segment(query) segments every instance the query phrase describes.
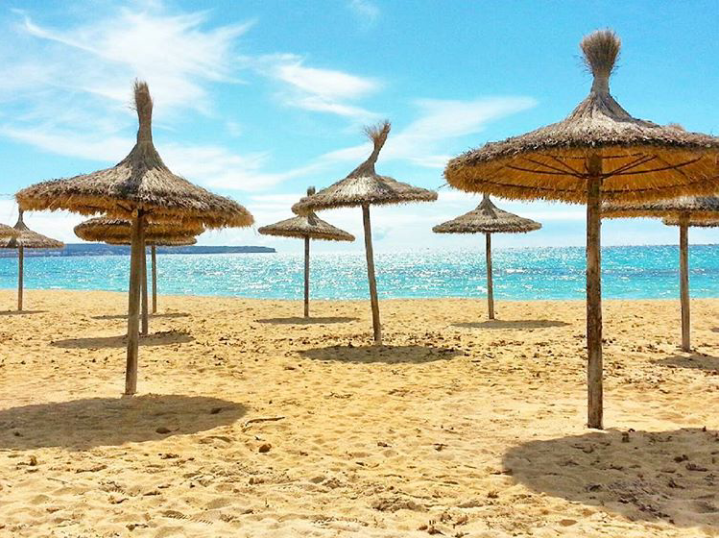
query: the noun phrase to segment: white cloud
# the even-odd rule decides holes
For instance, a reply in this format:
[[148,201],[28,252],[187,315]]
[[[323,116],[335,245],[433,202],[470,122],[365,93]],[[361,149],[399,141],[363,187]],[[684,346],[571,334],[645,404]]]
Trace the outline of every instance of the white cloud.
[[193,181],[212,188],[247,191],[259,191],[268,189],[290,179],[307,175],[318,169],[319,164],[313,164],[277,173],[265,172],[269,158],[269,153],[256,153],[243,156],[238,155],[220,146],[189,146],[174,144],[158,148],[165,162],[173,171]]
[[[533,98],[519,97],[493,97],[465,101],[453,100],[426,99],[415,101],[420,116],[404,128],[397,129],[391,134],[380,156],[380,160],[388,161],[395,160],[404,161],[414,165],[427,168],[442,169],[451,155],[443,152],[458,138],[482,132],[489,123],[536,106],[536,102]],[[326,153],[320,159],[326,162],[359,162],[371,152],[371,144],[367,143]]]
[[[266,153],[255,153],[239,155],[222,146],[203,145],[167,144],[157,147],[165,163],[174,172],[192,181],[211,188],[219,188],[246,191],[256,191],[270,188],[284,181],[309,174],[321,168],[321,163],[316,163],[282,172],[274,173],[264,172],[270,155]],[[116,136],[102,139],[96,137],[42,127],[23,129],[0,126],[0,134],[56,154],[103,162],[112,165],[120,161],[130,150],[134,143],[133,139]]]
[[359,19],[365,27],[372,26],[377,20],[381,14],[379,7],[371,0],[348,0],[347,5],[349,8]]
[[[148,81],[161,108],[190,107],[202,110],[210,107],[204,84],[208,82],[233,80],[233,51],[236,39],[247,31],[252,23],[235,24],[205,29],[207,15],[202,12],[172,15],[157,9],[137,11],[121,8],[103,17],[94,17],[86,23],[63,30],[38,25],[27,15],[19,26],[21,33],[39,40],[43,45],[43,58],[27,57],[20,49],[11,63],[19,65],[26,75],[23,79],[27,87],[40,81],[60,91],[75,90],[123,103],[128,99],[128,82],[137,77]],[[16,82],[8,86],[0,83],[0,92],[18,86]]]
[[321,98],[332,99],[357,98],[377,90],[376,82],[353,75],[334,70],[306,67],[298,57],[285,57],[284,61],[274,67],[273,72],[278,79],[288,83],[298,89]]
[[419,166],[442,169],[446,163],[448,156],[444,154],[437,154],[437,150],[447,147],[448,143],[465,136],[482,132],[488,124],[502,118],[528,109],[536,105],[535,99],[521,97],[498,97],[494,98],[482,98],[466,101],[452,100],[426,99],[415,101],[420,113],[418,118],[389,139],[381,158],[405,160]]
[[283,104],[316,112],[324,112],[364,121],[375,119],[377,114],[351,103],[378,91],[382,85],[376,80],[355,75],[341,71],[307,66],[301,57],[293,54],[266,55],[256,60],[245,59],[261,73],[280,83],[281,87],[278,97]]
[[238,122],[232,121],[225,121],[225,127],[229,135],[233,137],[239,137],[243,132],[242,126]]
[[128,153],[134,144],[134,140],[118,136],[113,136],[102,138],[95,136],[83,136],[74,131],[60,129],[53,127],[42,126],[22,128],[7,126],[0,126],[0,135],[49,151],[56,154],[106,162],[118,162]]

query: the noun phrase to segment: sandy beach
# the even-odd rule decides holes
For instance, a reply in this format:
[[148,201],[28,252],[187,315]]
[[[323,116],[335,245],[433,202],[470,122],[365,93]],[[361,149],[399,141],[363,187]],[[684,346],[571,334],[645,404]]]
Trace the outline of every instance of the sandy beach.
[[[100,292],[27,291],[27,313],[0,312],[0,536],[27,537],[194,536],[445,536],[488,537],[537,536],[668,537],[719,536],[719,300],[693,301],[693,355],[679,353],[678,301],[605,301],[606,432],[585,429],[584,302],[498,302],[497,322],[484,322],[485,302],[465,300],[395,300],[382,302],[386,346],[372,349],[367,302],[313,302],[311,322],[303,321],[299,302],[190,297],[160,297],[160,313],[151,319],[151,335],[141,342],[139,397],[123,399],[126,295]],[[0,304],[13,308],[14,291],[0,291]]]

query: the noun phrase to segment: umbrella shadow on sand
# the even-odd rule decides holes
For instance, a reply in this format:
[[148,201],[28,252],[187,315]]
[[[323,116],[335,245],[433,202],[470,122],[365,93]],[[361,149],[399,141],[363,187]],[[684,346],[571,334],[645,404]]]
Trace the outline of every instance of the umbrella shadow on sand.
[[708,372],[714,372],[719,373],[719,357],[696,353],[688,355],[676,355],[668,357],[664,359],[654,361],[655,364],[671,368],[683,368],[701,370]]
[[[180,318],[184,317],[188,317],[191,315],[188,313],[156,313],[154,314],[150,314],[147,316],[151,319],[155,318],[172,319]],[[107,315],[93,316],[92,319],[99,320],[126,320],[128,316],[125,314],[118,314],[114,315]]]
[[[117,336],[93,337],[56,340],[51,342],[50,345],[61,348],[77,349],[118,348],[123,348],[127,346],[127,339],[126,335],[121,335]],[[179,344],[193,342],[194,338],[189,333],[174,331],[152,333],[146,336],[141,336],[139,342],[139,346],[157,346]]]
[[700,429],[685,428],[671,431],[653,432],[638,431],[625,434],[617,431],[595,432],[540,441],[531,441],[514,447],[507,451],[503,459],[505,472],[512,475],[515,481],[534,491],[565,499],[570,502],[599,507],[603,510],[619,514],[631,520],[662,521],[681,527],[719,527],[719,466],[716,462],[716,454],[719,449],[719,433]]
[[309,318],[301,317],[274,318],[260,319],[254,320],[258,323],[267,324],[290,325],[302,325],[325,324],[333,324],[348,323],[358,321],[358,318],[352,317],[310,317]]
[[552,320],[489,320],[482,322],[456,323],[451,325],[454,327],[472,329],[515,329],[519,330],[549,328],[569,326],[567,322]]
[[310,349],[299,352],[301,356],[315,360],[351,363],[386,363],[390,364],[409,363],[418,364],[451,359],[463,353],[451,348],[440,348],[428,346],[411,345],[397,346],[386,345],[380,346],[368,346],[356,347],[351,346],[335,346]]
[[91,398],[52,403],[37,404],[0,410],[0,447],[11,449],[31,449],[47,447],[63,447],[73,450],[84,450],[101,446],[117,446],[127,442],[138,442],[160,440],[170,436],[195,433],[234,423],[246,413],[245,405],[215,398],[177,395],[145,395],[132,398]]

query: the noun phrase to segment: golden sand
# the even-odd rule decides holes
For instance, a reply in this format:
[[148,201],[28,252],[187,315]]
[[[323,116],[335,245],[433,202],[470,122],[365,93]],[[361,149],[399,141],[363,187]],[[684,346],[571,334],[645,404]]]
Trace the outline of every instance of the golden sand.
[[[585,429],[584,302],[498,303],[498,323],[483,322],[484,303],[466,300],[383,301],[385,347],[370,348],[369,306],[364,302],[314,302],[312,322],[296,318],[302,305],[292,302],[189,297],[161,297],[161,314],[151,320],[152,335],[142,341],[138,398],[119,398],[124,386],[124,341],[126,297],[121,293],[27,292],[27,314],[0,313],[0,537],[221,536],[365,536],[570,537],[718,536],[719,527],[719,301],[693,301],[694,355],[678,353],[678,304],[674,301],[605,301],[606,433]],[[14,305],[13,292],[2,291],[0,304]]]

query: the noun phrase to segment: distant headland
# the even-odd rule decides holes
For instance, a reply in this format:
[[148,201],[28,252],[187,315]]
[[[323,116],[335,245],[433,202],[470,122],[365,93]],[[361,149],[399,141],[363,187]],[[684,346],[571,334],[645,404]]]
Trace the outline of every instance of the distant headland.
[[[50,256],[57,257],[80,256],[130,255],[130,246],[119,246],[100,243],[74,243],[66,244],[65,248],[56,250],[30,249],[25,249],[25,256]],[[259,246],[203,246],[194,245],[179,247],[157,247],[157,254],[243,254],[266,253],[276,253],[275,248]],[[16,251],[12,249],[2,249],[0,253],[0,257],[13,257],[17,255]]]

